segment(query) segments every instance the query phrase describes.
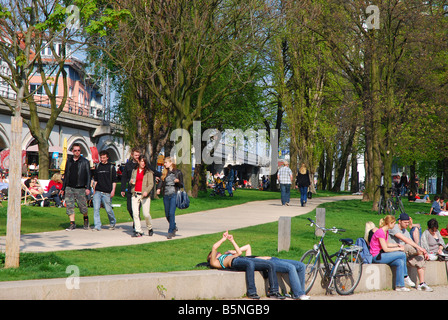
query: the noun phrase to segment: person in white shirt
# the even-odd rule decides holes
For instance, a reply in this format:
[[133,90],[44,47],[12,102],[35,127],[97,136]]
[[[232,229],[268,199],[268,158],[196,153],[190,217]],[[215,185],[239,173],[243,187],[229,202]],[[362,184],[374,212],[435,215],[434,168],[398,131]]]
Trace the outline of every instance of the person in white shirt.
[[289,168],[289,164],[287,161],[283,161],[283,165],[279,170],[277,176],[278,182],[279,180],[281,195],[281,200],[282,206],[286,205],[289,206],[290,198],[290,190],[293,179],[293,175],[291,169]]

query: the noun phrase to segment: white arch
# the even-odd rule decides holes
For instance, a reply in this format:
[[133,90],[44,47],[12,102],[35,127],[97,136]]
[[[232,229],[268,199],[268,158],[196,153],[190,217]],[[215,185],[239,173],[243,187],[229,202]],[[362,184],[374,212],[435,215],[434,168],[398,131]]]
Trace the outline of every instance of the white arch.
[[120,154],[117,148],[114,144],[110,143],[111,144],[104,144],[102,150],[107,150],[109,153],[109,158],[111,162],[121,162]]
[[82,152],[86,158],[91,159],[91,153],[90,148],[88,143],[83,136],[79,135],[73,135],[68,139],[67,140],[67,149],[70,150],[71,150],[72,146],[74,143],[78,143],[80,144],[82,149],[84,149]]
[[[24,138],[22,142],[22,149],[25,150],[26,150],[35,138],[32,136],[30,131],[28,131]],[[55,146],[55,145],[52,141],[50,137],[48,141],[50,147],[51,146]]]

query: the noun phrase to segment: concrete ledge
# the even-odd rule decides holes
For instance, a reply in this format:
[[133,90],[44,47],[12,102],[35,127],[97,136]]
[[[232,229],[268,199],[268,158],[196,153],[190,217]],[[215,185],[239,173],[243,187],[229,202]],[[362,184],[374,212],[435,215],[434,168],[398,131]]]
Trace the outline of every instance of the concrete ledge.
[[[216,270],[198,270],[192,271],[101,276],[75,278],[70,275],[66,278],[54,279],[0,282],[0,300],[128,300],[213,299],[229,299],[243,297],[246,293],[245,272],[239,272]],[[389,266],[381,264],[363,265],[363,275],[355,292],[391,289],[395,281],[392,270]],[[428,262],[426,269],[426,282],[430,285],[438,285],[447,284],[447,270],[446,263],[440,262]],[[255,280],[259,295],[264,296],[268,287],[268,283],[262,276],[260,272],[255,272]],[[280,289],[285,292],[289,291],[289,280],[286,274],[278,274]],[[310,293],[310,295],[324,294],[326,290],[322,287],[319,275]],[[415,268],[409,268],[409,273],[414,282],[416,282],[416,272]]]
[[[395,270],[387,265],[385,264],[365,264],[363,267],[362,277],[355,291],[356,292],[364,292],[376,290],[380,290],[395,289]],[[429,285],[445,285],[448,283],[447,270],[447,266],[446,262],[426,261],[425,282]],[[310,292],[311,295],[316,294],[325,294],[325,288],[321,285],[323,284],[319,273],[314,285]],[[415,283],[419,283],[417,275],[417,268],[408,266],[408,274]]]

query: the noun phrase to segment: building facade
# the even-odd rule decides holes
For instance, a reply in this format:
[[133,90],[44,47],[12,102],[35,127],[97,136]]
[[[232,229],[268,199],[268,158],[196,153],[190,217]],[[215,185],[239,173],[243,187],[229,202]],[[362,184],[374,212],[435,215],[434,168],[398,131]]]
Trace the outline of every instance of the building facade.
[[[67,59],[64,67],[67,74],[68,94],[67,101],[62,112],[59,116],[49,138],[50,152],[53,159],[50,166],[51,169],[58,169],[62,159],[62,147],[66,138],[69,151],[74,143],[80,143],[82,150],[82,155],[93,161],[92,148],[98,151],[107,150],[110,155],[110,161],[117,164],[124,163],[129,157],[129,149],[125,144],[121,133],[120,126],[104,120],[105,110],[100,84],[86,72],[85,63],[74,57]],[[42,78],[37,71],[30,79],[30,93],[34,93],[34,99],[38,106],[39,119],[43,127],[48,120],[51,112],[49,99],[42,85]],[[10,148],[11,112],[7,105],[0,103],[0,151]],[[22,132],[22,150],[26,151],[26,164],[38,162],[37,142],[32,136],[28,127],[24,124]],[[48,47],[41,51],[43,61],[49,62],[45,67],[45,74],[47,78],[54,79],[55,70],[52,66],[52,54]],[[3,80],[0,84],[0,95],[10,100],[13,105],[16,97],[15,93]],[[63,80],[61,76],[58,83],[50,83],[50,90],[56,89],[56,103],[58,104],[62,101],[63,93]],[[11,74],[5,62],[0,61],[0,72],[7,75]],[[29,108],[25,104],[22,113],[23,118],[29,118]],[[62,50],[61,46],[55,45],[56,50]]]

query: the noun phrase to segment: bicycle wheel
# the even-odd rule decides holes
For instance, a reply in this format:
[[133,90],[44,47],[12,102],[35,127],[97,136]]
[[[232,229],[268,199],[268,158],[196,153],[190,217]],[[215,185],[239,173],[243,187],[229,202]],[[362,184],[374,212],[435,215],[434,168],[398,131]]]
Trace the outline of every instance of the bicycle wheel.
[[401,198],[399,198],[397,202],[398,202],[397,208],[398,206],[398,209],[402,212],[400,213],[405,213],[405,211]]
[[385,207],[386,214],[395,216],[395,209],[392,199],[389,198],[386,202],[386,209]]
[[362,273],[362,260],[359,254],[359,251],[353,251],[355,252],[350,252],[344,257],[336,263],[333,276],[335,289],[341,295],[347,295],[352,294],[355,289],[359,283]]
[[378,214],[381,215],[383,213],[384,209],[384,200],[382,196],[381,196],[379,201],[378,204]]
[[320,267],[320,260],[317,255],[317,251],[312,249],[310,250],[309,250],[301,257],[300,261],[305,264],[306,268],[305,273],[305,292],[308,293],[311,289],[316,279],[318,271]]

